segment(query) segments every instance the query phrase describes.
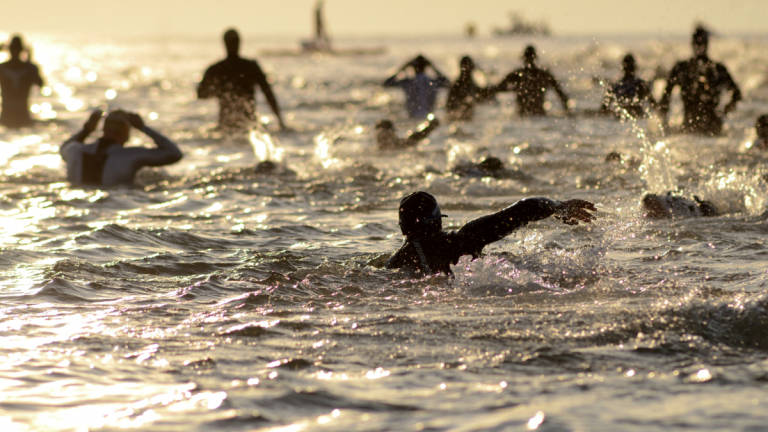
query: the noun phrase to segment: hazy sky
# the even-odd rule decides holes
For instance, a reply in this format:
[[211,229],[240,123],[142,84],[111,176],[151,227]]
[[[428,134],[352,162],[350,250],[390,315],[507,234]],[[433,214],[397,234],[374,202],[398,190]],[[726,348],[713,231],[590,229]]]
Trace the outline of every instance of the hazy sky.
[[[689,33],[695,20],[701,20],[720,33],[768,33],[768,0],[646,0],[642,1],[610,0],[538,0],[534,1],[496,0],[326,0],[325,14],[327,25],[332,35],[364,35],[434,33],[460,33],[468,21],[475,21],[479,34],[489,34],[491,27],[507,25],[507,11],[517,10],[530,19],[548,21],[554,32],[562,34],[639,33]],[[3,5],[0,14],[0,33],[20,32],[65,31],[89,33],[107,33],[111,32],[153,34],[219,33],[223,27],[236,26],[246,34],[307,35],[311,30],[313,0],[137,0],[120,1],[108,0],[2,0]]]

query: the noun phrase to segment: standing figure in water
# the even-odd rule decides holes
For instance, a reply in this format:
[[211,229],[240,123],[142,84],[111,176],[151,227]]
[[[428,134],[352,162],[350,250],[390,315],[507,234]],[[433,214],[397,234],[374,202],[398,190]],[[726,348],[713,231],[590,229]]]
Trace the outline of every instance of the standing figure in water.
[[468,56],[463,56],[460,61],[460,74],[456,81],[452,84],[449,90],[446,103],[446,111],[451,118],[459,120],[468,120],[472,118],[476,103],[492,98],[494,94],[491,88],[481,87],[474,81],[473,74],[476,68],[473,59]]
[[376,131],[376,138],[377,146],[382,150],[394,150],[412,147],[428,137],[429,134],[440,124],[437,118],[430,115],[426,121],[422,123],[415,132],[411,132],[404,138],[400,138],[397,134],[392,120],[385,119],[378,122],[375,127]]
[[[449,80],[426,58],[422,55],[418,55],[405,64],[393,75],[385,80],[383,85],[389,87],[401,87],[405,93],[406,103],[406,107],[410,117],[416,119],[423,119],[433,111],[439,88],[448,86]],[[405,73],[408,68],[412,68],[414,75],[411,77],[400,77]],[[426,74],[427,67],[431,68],[435,74],[434,78]]]
[[9,46],[10,60],[0,65],[0,92],[2,96],[2,111],[0,115],[0,123],[11,128],[16,128],[32,124],[28,101],[32,85],[43,86],[43,81],[40,75],[38,67],[29,58],[23,59],[21,57],[24,47],[21,37],[17,35],[11,39]]
[[[721,133],[724,117],[735,108],[737,103],[741,98],[741,91],[723,64],[712,61],[707,54],[709,35],[708,31],[699,26],[692,35],[693,58],[677,62],[671,71],[667,80],[667,85],[659,104],[659,109],[665,124],[667,119],[672,91],[676,86],[680,86],[680,93],[683,104],[684,115],[682,128],[687,132],[713,136]],[[727,90],[732,93],[730,102],[719,113],[720,94]]]
[[561,202],[545,198],[526,198],[498,212],[470,221],[457,231],[446,232],[442,230],[442,215],[437,201],[431,194],[419,191],[406,196],[400,201],[399,212],[399,225],[406,241],[401,247],[388,261],[387,268],[403,268],[428,274],[440,273],[451,274],[450,265],[455,264],[462,255],[470,255],[474,258],[478,257],[486,245],[499,240],[528,223],[554,215],[565,223],[573,225],[579,222],[591,222],[595,216],[588,212],[597,210],[591,202],[577,199]]
[[[74,135],[61,146],[60,153],[66,164],[68,181],[74,185],[107,186],[132,185],[135,174],[143,167],[169,165],[182,159],[182,153],[176,144],[163,135],[145,125],[141,117],[137,114],[119,110],[110,112],[104,120],[102,137],[90,144],[85,144],[85,140],[97,127],[102,115],[101,110],[94,110],[79,133]],[[156,148],[134,147],[123,147],[130,137],[130,127],[138,129],[154,140]]]
[[205,72],[202,80],[197,89],[197,95],[199,99],[215,97],[219,102],[219,127],[223,129],[248,129],[256,119],[255,85],[259,86],[276,117],[281,129],[285,129],[279,106],[265,75],[259,65],[257,61],[240,57],[239,53],[240,39],[238,32],[233,29],[229,29],[224,34],[223,38],[227,53],[227,58],[209,67]]
[[538,67],[535,62],[537,57],[535,48],[529,45],[525,49],[523,55],[524,66],[509,73],[495,88],[496,92],[510,91],[515,92],[520,116],[541,116],[546,115],[544,103],[547,90],[552,89],[556,92],[562,102],[563,110],[567,113],[569,112],[568,97],[552,74],[548,70]]
[[641,117],[645,117],[646,113],[645,106],[647,102],[651,106],[655,105],[649,83],[636,76],[636,62],[633,54],[626,54],[622,61],[623,77],[619,81],[612,85],[606,94],[601,108],[601,112],[615,115],[619,117],[626,115],[636,118]]
[[763,114],[756,119],[755,130],[757,135],[757,139],[754,143],[753,147],[760,150],[768,150],[768,114]]

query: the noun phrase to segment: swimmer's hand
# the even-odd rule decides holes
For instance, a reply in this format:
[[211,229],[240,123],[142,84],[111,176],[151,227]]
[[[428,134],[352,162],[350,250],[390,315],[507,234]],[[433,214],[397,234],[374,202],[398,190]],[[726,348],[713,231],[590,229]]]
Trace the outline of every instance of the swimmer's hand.
[[97,128],[103,113],[100,109],[93,110],[88,119],[85,123],[83,127],[83,131],[87,134],[92,133]]
[[139,130],[142,130],[145,126],[145,124],[142,118],[138,114],[131,112],[129,112],[125,114],[127,118],[129,123],[135,128]]
[[566,224],[575,225],[580,221],[585,223],[589,223],[593,220],[595,216],[587,211],[597,211],[593,203],[585,200],[573,199],[560,203],[555,209],[555,217]]

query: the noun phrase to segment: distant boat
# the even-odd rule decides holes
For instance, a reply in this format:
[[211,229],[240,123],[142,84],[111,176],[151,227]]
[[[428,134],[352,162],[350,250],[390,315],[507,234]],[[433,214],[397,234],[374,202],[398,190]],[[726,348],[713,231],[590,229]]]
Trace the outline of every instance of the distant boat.
[[271,56],[302,56],[320,54],[320,55],[343,56],[351,56],[378,55],[386,52],[386,48],[381,46],[371,47],[349,47],[343,48],[333,47],[329,36],[326,30],[325,21],[323,17],[323,0],[317,0],[314,10],[314,37],[310,39],[305,39],[300,41],[300,49],[287,49],[265,50],[261,52],[262,55]]
[[551,31],[548,24],[545,22],[535,22],[526,20],[519,12],[510,12],[510,25],[506,28],[494,28],[491,33],[496,36],[509,36],[524,35],[547,36],[551,36]]

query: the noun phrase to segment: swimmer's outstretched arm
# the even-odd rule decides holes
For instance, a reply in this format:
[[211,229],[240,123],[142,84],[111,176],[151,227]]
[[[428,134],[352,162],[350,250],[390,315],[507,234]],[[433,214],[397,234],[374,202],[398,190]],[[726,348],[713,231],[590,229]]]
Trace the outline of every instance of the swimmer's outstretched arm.
[[564,112],[570,112],[569,105],[568,107],[569,98],[562,88],[559,83],[554,77],[555,76],[550,75],[552,84],[552,87],[558,95],[561,101]]
[[441,124],[437,118],[433,118],[424,126],[420,129],[418,129],[410,134],[405,138],[405,142],[406,146],[410,146],[415,145],[422,140],[428,137],[431,132],[437,127]]
[[553,215],[567,224],[576,224],[580,221],[588,223],[594,219],[594,215],[588,212],[597,210],[591,202],[576,199],[563,202],[541,197],[523,199],[500,211],[471,221],[464,225],[457,233],[473,242],[478,250],[488,244],[499,240],[528,223],[546,218]]
[[658,102],[657,106],[663,123],[666,125],[668,120],[667,119],[669,108],[671,95],[675,86],[680,85],[682,77],[684,73],[684,66],[681,62],[674,66],[667,79],[667,84],[661,98]]
[[197,88],[197,99],[205,99],[213,97],[215,95],[215,91],[213,83],[213,79],[212,75],[211,68],[208,68],[205,72],[203,77]]

